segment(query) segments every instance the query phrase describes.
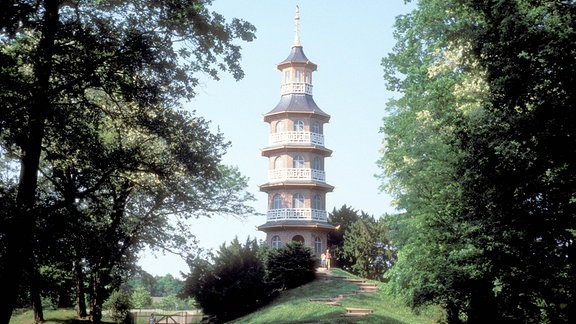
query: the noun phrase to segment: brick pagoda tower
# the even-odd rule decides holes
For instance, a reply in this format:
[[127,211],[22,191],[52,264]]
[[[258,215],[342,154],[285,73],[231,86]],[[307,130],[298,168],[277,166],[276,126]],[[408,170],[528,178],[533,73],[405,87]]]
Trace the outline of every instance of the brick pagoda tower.
[[268,203],[267,220],[265,224],[258,226],[258,230],[265,232],[267,243],[276,249],[291,241],[299,241],[312,248],[317,257],[327,248],[327,235],[335,227],[327,223],[326,194],[335,188],[326,183],[325,158],[330,156],[332,152],[324,146],[324,126],[331,117],[321,110],[314,101],[312,95],[312,74],[318,66],[307,59],[300,44],[299,31],[299,13],[297,7],[295,19],[295,34],[293,46],[287,59],[277,65],[282,74],[281,99],[274,109],[264,115],[264,121],[270,124],[269,146],[261,150],[262,155],[268,158],[268,182],[260,186],[260,190],[268,194]]

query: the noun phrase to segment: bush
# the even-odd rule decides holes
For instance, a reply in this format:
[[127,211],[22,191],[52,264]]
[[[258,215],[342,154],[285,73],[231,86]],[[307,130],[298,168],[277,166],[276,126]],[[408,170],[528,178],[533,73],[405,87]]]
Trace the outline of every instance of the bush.
[[214,315],[222,322],[231,320],[249,313],[270,301],[271,297],[271,290],[269,285],[264,281],[265,271],[263,264],[257,255],[259,249],[255,240],[248,240],[244,246],[234,239],[229,246],[222,245],[213,265],[205,260],[196,260],[193,265],[192,274],[187,278],[184,295],[193,296],[206,314]]
[[297,287],[307,283],[315,279],[315,271],[316,261],[312,254],[310,248],[299,242],[292,242],[287,244],[278,250],[270,249],[266,260],[267,280],[274,288],[283,290]]
[[130,299],[131,296],[128,293],[123,291],[115,290],[110,296],[103,304],[103,309],[110,311],[112,319],[117,322],[128,322],[130,313],[129,311],[132,307]]

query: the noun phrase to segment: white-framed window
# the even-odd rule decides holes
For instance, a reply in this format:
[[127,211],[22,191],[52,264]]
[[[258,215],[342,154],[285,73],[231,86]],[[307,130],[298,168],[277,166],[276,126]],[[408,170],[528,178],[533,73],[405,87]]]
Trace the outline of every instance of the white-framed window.
[[312,169],[317,170],[321,170],[321,161],[319,157],[314,157],[312,161]]
[[280,194],[275,194],[273,197],[273,209],[281,209],[282,207],[282,198]]
[[312,133],[314,133],[321,134],[320,125],[320,123],[316,121],[312,123]]
[[295,82],[302,82],[302,71],[297,71],[299,70],[295,71]]
[[280,249],[282,242],[281,243],[281,239],[278,235],[274,235],[271,240],[272,246],[274,249]]
[[285,83],[286,83],[290,82],[291,78],[290,77],[290,71],[288,70],[289,71],[285,71],[284,74]]
[[322,247],[322,241],[320,237],[315,237],[314,242],[314,254],[318,257],[320,256],[323,250]]
[[322,209],[322,197],[319,195],[315,195],[313,199],[313,209],[320,210]]
[[294,122],[293,131],[304,131],[304,122],[301,120],[295,120]]
[[292,208],[304,208],[304,196],[300,193],[296,193],[293,195],[292,204]]
[[285,125],[283,121],[279,121],[276,123],[275,132],[278,133],[284,132],[285,128]]
[[305,162],[304,157],[300,156],[295,156],[293,160],[293,168],[304,168],[304,164]]
[[306,77],[305,82],[309,84],[311,83],[311,74],[310,72],[306,72],[305,77]]
[[280,169],[284,168],[284,160],[283,158],[279,156],[280,157],[276,157],[274,161],[274,169]]

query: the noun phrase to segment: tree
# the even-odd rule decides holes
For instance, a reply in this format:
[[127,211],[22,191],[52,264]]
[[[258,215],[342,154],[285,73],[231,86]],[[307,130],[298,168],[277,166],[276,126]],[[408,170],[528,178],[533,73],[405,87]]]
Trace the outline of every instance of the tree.
[[293,242],[283,245],[279,250],[269,248],[265,263],[266,273],[266,281],[276,289],[280,290],[291,289],[305,284],[315,279],[316,263],[312,253],[311,249],[300,242]]
[[332,251],[333,258],[337,258],[339,266],[349,270],[352,264],[348,259],[342,258],[344,241],[344,234],[353,223],[360,219],[367,219],[372,217],[362,211],[360,215],[358,215],[358,211],[346,205],[344,205],[339,209],[334,208],[328,217],[328,222],[336,227],[335,231],[331,232],[328,238],[328,246]]
[[115,290],[106,301],[104,304],[104,309],[109,310],[111,314],[112,319],[117,322],[127,322],[129,318],[130,314],[130,309],[134,307],[131,303],[130,295],[125,291],[119,290]]
[[[7,234],[2,237],[5,251],[2,255],[2,262],[13,266],[3,268],[2,278],[11,278],[4,287],[6,296],[14,299],[23,275],[27,274],[34,281],[38,275],[34,269],[34,240],[36,229],[30,226],[49,213],[47,210],[73,205],[77,198],[85,199],[87,193],[95,194],[98,184],[92,185],[78,197],[65,195],[49,206],[38,204],[38,172],[45,159],[56,161],[72,161],[61,156],[51,156],[44,150],[49,147],[64,147],[73,142],[70,151],[85,151],[84,144],[90,144],[91,135],[97,134],[107,126],[105,115],[113,119],[121,116],[122,108],[130,106],[135,111],[146,112],[151,107],[158,107],[154,118],[140,120],[141,124],[147,123],[150,131],[163,116],[169,116],[181,99],[192,98],[197,81],[196,73],[205,72],[218,79],[218,69],[231,72],[237,80],[243,76],[238,64],[240,47],[234,43],[234,39],[253,40],[253,25],[236,19],[227,24],[221,15],[208,12],[209,1],[174,1],[169,3],[149,1],[87,1],[65,2],[48,0],[44,1],[4,1],[0,6],[1,52],[0,93],[0,137],[3,148],[20,160],[20,175],[13,217],[8,218],[3,226]],[[0,321],[7,322],[10,316],[14,300],[1,307]],[[193,164],[199,167],[186,170],[200,178],[207,176],[199,160]],[[39,311],[39,293],[33,290],[34,306]],[[189,151],[173,147],[175,153],[184,158]],[[95,150],[90,158],[104,163],[96,155],[102,151]],[[119,123],[127,131],[131,125]],[[79,139],[75,141],[65,141],[66,137]],[[122,189],[122,183],[118,182],[114,187]]]
[[179,294],[183,287],[183,282],[175,278],[170,274],[166,274],[165,276],[156,278],[156,290],[159,294],[156,296],[165,296]]
[[193,297],[206,314],[214,315],[222,322],[228,321],[246,314],[269,302],[272,291],[271,286],[264,280],[265,270],[262,260],[258,257],[259,249],[257,242],[248,238],[243,246],[236,237],[229,245],[222,244],[212,263],[202,258],[190,261],[191,274],[187,277],[183,297]]
[[344,235],[344,243],[342,249],[342,258],[351,264],[351,272],[359,276],[366,278],[383,281],[383,275],[395,263],[395,252],[388,238],[388,229],[383,218],[381,218],[377,221],[372,218],[367,219],[360,219],[353,223],[346,231]]
[[574,19],[575,3],[569,2],[489,1],[420,1],[417,10],[396,20],[396,50],[383,61],[390,89],[400,91],[403,96],[389,102],[389,115],[384,120],[385,145],[380,163],[386,188],[396,196],[401,213],[391,220],[394,245],[399,246],[398,261],[390,273],[391,287],[404,296],[415,306],[431,302],[446,306],[448,322],[485,322],[491,320],[550,322],[568,322],[574,319],[574,227],[573,180],[573,161],[565,153],[574,150],[574,97],[568,85],[574,82]]
[[135,307],[137,308],[141,308],[152,305],[152,299],[150,293],[143,286],[139,286],[135,288],[130,297],[131,304]]

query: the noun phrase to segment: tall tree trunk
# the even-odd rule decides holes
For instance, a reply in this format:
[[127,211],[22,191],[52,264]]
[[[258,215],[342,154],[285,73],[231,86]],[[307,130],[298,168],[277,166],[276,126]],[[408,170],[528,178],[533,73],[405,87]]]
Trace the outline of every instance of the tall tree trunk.
[[92,323],[100,323],[102,318],[102,305],[103,301],[102,291],[101,275],[97,269],[93,272],[92,285],[91,283],[92,288],[90,302],[90,315]]
[[40,276],[36,268],[34,266],[31,270],[31,278],[30,293],[32,302],[32,306],[34,313],[35,323],[40,323],[44,321],[40,290],[39,287],[40,287],[39,280]]
[[59,13],[59,0],[45,0],[44,5],[44,17],[41,36],[36,53],[34,70],[35,78],[35,89],[30,89],[33,94],[28,112],[27,136],[21,146],[22,157],[17,197],[17,214],[9,226],[11,227],[6,239],[7,244],[5,258],[7,266],[6,272],[2,274],[3,282],[3,294],[7,300],[0,304],[0,323],[8,323],[25,273],[31,274],[30,270],[34,266],[33,259],[33,241],[36,216],[34,209],[36,197],[37,182],[41,151],[41,144],[43,140],[46,117],[50,108],[50,78],[52,71],[52,65],[56,31],[58,27]]
[[74,266],[74,270],[76,285],[76,306],[77,316],[79,319],[87,317],[85,298],[84,277],[81,261],[76,261]]

